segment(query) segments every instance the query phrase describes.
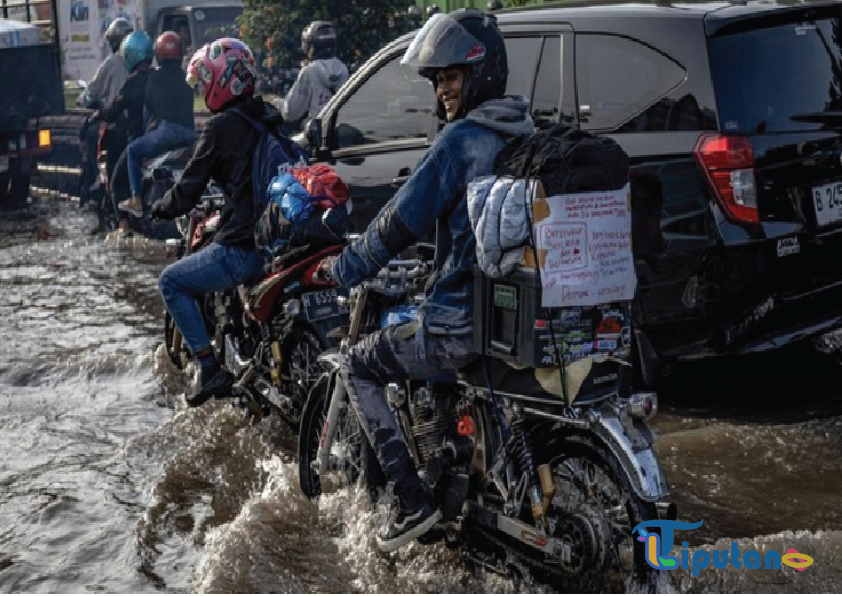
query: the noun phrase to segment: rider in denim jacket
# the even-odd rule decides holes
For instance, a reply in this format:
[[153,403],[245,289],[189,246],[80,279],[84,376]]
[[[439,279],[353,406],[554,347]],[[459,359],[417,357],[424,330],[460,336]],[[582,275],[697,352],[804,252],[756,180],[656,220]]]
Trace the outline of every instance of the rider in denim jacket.
[[405,440],[386,400],[382,386],[388,382],[427,378],[438,372],[460,369],[472,360],[473,278],[476,242],[468,216],[466,191],[469,180],[492,172],[495,157],[511,136],[532,134],[533,126],[524,97],[505,96],[508,69],[505,45],[494,18],[471,8],[431,18],[413,41],[401,63],[434,82],[438,115],[448,122],[409,179],[359,238],[338,257],[325,260],[319,268],[342,286],[353,286],[374,275],[391,259],[437,227],[435,270],[428,284],[418,323],[400,324],[369,335],[351,349],[341,368],[350,399],[400,504],[393,522],[378,537],[379,548],[389,552],[426,533],[441,517],[415,469]]

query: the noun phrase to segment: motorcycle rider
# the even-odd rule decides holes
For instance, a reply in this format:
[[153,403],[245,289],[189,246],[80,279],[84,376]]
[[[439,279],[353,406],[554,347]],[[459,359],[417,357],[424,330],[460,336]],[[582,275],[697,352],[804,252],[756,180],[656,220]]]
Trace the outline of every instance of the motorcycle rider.
[[422,18],[422,12],[420,8],[413,2],[407,7],[407,16],[410,22],[414,28],[420,27],[420,23]]
[[487,5],[487,10],[490,12],[498,11],[503,9],[503,5],[501,0],[490,0]]
[[526,98],[505,95],[508,71],[506,47],[494,18],[473,8],[433,16],[414,39],[400,63],[434,83],[437,116],[448,121],[403,187],[391,199],[361,237],[348,246],[340,256],[323,260],[318,271],[342,286],[354,286],[376,274],[390,259],[436,229],[436,263],[417,322],[388,327],[369,335],[351,348],[340,369],[351,402],[398,500],[397,516],[377,538],[379,548],[389,552],[429,531],[441,516],[429,499],[427,489],[417,473],[401,430],[384,396],[383,385],[387,382],[429,378],[434,373],[462,368],[472,360],[473,276],[476,240],[468,217],[466,191],[469,180],[492,172],[494,158],[509,137],[532,134],[533,126]]
[[200,376],[198,390],[186,400],[189,406],[199,406],[212,397],[222,395],[230,389],[234,379],[217,362],[195,298],[208,292],[221,291],[246,283],[261,275],[264,260],[255,247],[254,230],[258,214],[253,213],[252,181],[252,155],[261,137],[233,107],[279,131],[284,119],[274,108],[255,96],[256,64],[250,48],[239,39],[221,38],[200,48],[191,58],[187,72],[187,83],[202,85],[206,106],[213,114],[200,134],[191,158],[177,184],[152,205],[151,213],[154,218],[172,219],[190,211],[201,198],[209,181],[212,177],[224,191],[226,204],[222,210],[220,226],[209,246],[166,267],[159,278],[159,288],[166,307],[200,366]]
[[139,218],[143,217],[142,182],[142,167],[143,161],[171,150],[192,145],[196,138],[193,110],[193,90],[186,82],[181,66],[183,56],[182,39],[176,32],[168,31],[160,35],[154,44],[154,53],[158,68],[152,71],[147,84],[144,103],[148,114],[148,122],[146,133],[132,141],[126,149],[129,184],[132,198],[118,204],[119,209],[130,213]]
[[[144,134],[144,109],[147,85],[149,78],[153,54],[153,43],[144,31],[134,31],[125,37],[121,45],[120,52],[130,74],[117,96],[111,103],[91,116],[92,124],[99,121],[114,122],[125,114],[127,135],[129,143]],[[118,201],[128,195],[127,151],[125,149],[120,155],[114,168],[110,183],[111,196],[116,214],[118,207]],[[122,233],[127,233],[129,229],[128,220],[121,218],[118,226]]]
[[[77,98],[77,105],[91,109],[98,109],[113,102],[129,75],[125,62],[119,55],[122,40],[133,31],[132,25],[124,18],[118,18],[111,22],[105,34],[105,38],[112,52],[99,66],[93,78],[89,81],[86,90]],[[80,134],[82,145],[84,167],[82,175],[83,188],[91,188],[96,178],[97,147],[99,134],[98,127],[91,125],[87,119]],[[117,160],[125,145],[125,130],[120,125],[109,127],[103,139],[103,143],[107,153],[106,171],[110,177]]]
[[347,80],[349,75],[348,67],[336,57],[337,35],[331,23],[326,21],[313,21],[302,33],[302,49],[307,57],[308,62],[300,71],[296,80],[285,99],[278,99],[275,104],[287,121],[295,121],[307,114],[311,117],[316,117],[321,109]]

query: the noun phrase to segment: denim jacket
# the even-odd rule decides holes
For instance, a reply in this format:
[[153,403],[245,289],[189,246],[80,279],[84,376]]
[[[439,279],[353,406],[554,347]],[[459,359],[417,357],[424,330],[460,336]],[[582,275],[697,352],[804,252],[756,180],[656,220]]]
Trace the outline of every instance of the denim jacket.
[[342,286],[353,286],[373,276],[394,257],[436,228],[435,269],[427,285],[425,300],[419,310],[425,331],[432,334],[467,334],[471,332],[473,321],[473,265],[475,261],[476,242],[468,214],[466,193],[468,184],[473,178],[492,173],[495,158],[510,136],[531,134],[533,127],[525,98],[509,96],[503,99],[486,102],[462,119],[446,125],[405,184],[385,206],[360,237],[344,250],[333,266],[332,275]]

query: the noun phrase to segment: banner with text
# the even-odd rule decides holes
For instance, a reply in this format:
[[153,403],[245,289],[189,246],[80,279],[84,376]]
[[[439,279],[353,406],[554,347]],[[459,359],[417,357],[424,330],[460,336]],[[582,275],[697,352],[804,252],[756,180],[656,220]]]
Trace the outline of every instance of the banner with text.
[[636,287],[636,278],[631,242],[631,228],[630,188],[627,184],[623,189],[615,191],[581,193],[537,198],[533,206],[536,247],[541,264],[542,292],[542,307],[593,306],[606,303],[633,299]]

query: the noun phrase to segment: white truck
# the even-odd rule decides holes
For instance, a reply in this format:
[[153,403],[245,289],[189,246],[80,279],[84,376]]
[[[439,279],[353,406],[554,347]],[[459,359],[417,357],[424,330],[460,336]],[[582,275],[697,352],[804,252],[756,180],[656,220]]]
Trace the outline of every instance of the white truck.
[[169,30],[180,33],[186,42],[185,52],[187,56],[196,48],[216,38],[226,36],[239,37],[237,20],[243,9],[242,0],[58,0],[60,41],[63,55],[63,67],[64,79],[69,81],[90,80],[101,62],[105,59],[110,51],[104,38],[105,32],[112,21],[119,16],[128,19],[136,29],[145,30],[154,40],[161,32]]

